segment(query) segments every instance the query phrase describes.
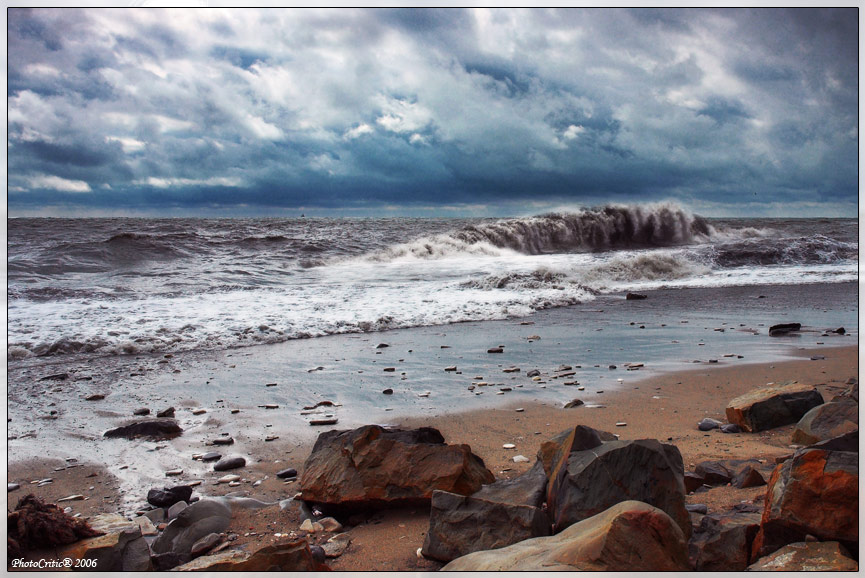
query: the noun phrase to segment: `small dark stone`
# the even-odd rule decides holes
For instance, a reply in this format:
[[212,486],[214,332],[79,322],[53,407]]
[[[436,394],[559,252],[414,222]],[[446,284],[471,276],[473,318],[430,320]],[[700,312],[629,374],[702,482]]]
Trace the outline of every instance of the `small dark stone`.
[[729,424],[724,424],[720,426],[720,431],[723,433],[728,434],[741,433],[741,428],[737,424],[727,423]]
[[630,292],[629,291],[626,295],[626,300],[642,300],[647,299],[647,295]]
[[584,401],[577,399],[575,399],[565,404],[564,408],[571,408],[578,407],[584,405]]
[[774,325],[769,328],[769,336],[782,336],[792,332],[798,332],[801,328],[801,323],[786,323],[784,324],[780,324]]
[[234,440],[233,438],[229,436],[230,437],[226,437],[218,438],[214,439],[212,443],[215,445],[232,445],[234,444]]
[[392,395],[393,393],[393,389],[391,388],[387,388],[383,390],[382,393],[386,395]]
[[609,364],[609,368],[610,370],[614,370],[618,367],[615,365],[611,364],[610,366]]
[[145,416],[150,414],[150,409],[148,408],[141,408],[134,410],[133,415],[138,416]]
[[157,412],[156,416],[159,418],[173,418],[175,415],[175,407],[170,407],[168,408]]
[[840,327],[836,329],[832,332],[842,335],[844,335],[846,332],[844,327]]
[[91,394],[84,399],[87,401],[95,401],[102,400],[106,397],[105,396],[104,394]]
[[68,373],[62,373],[60,374],[55,374],[47,376],[41,378],[40,381],[51,380],[57,380],[62,381],[68,379],[69,377]]
[[103,436],[108,438],[123,437],[128,439],[132,439],[138,437],[163,438],[172,437],[179,434],[183,431],[176,421],[168,419],[156,419],[137,422],[106,431]]
[[276,473],[276,476],[281,479],[296,478],[298,474],[296,469],[292,468],[288,468],[283,470]]
[[380,349],[389,347],[389,344],[385,343],[379,343],[376,347],[376,349]]
[[167,508],[181,501],[188,502],[192,494],[192,487],[182,485],[169,488],[158,489],[154,488],[148,491],[147,498],[148,503],[156,507],[163,508]]
[[222,458],[222,454],[215,452],[208,452],[201,457],[201,461],[204,462],[216,461]]
[[315,545],[310,545],[310,551],[314,560],[319,564],[323,564],[326,558],[326,554],[324,550],[321,546]]
[[535,369],[528,371],[526,374],[527,377],[535,377],[540,376],[540,371],[536,369]]
[[503,353],[503,347],[494,347],[487,350],[487,353]]
[[242,457],[237,456],[225,458],[216,463],[213,467],[214,471],[225,471],[240,468],[246,466],[246,460]]

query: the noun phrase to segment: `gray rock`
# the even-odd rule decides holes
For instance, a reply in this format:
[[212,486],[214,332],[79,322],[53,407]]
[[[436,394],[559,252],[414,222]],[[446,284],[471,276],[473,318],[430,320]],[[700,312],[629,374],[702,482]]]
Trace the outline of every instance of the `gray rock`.
[[229,457],[224,458],[217,462],[213,467],[213,471],[225,471],[240,468],[246,466],[246,459],[240,456]]
[[183,510],[168,524],[163,532],[152,544],[152,549],[155,554],[173,553],[179,555],[189,555],[194,544],[208,534],[224,532],[229,526],[231,517],[231,508],[220,500],[202,499]]
[[842,398],[838,401],[834,401],[812,408],[799,420],[792,434],[792,444],[810,445],[845,434],[858,429],[858,419],[859,403],[850,398]]
[[178,502],[183,501],[188,502],[193,492],[192,487],[185,485],[182,485],[169,488],[158,489],[154,488],[148,491],[147,502],[154,506],[161,508],[167,508]]
[[161,418],[173,418],[175,415],[175,407],[170,407],[168,408],[157,412],[156,417]]
[[686,509],[688,512],[700,514],[704,515],[708,514],[708,508],[706,504],[686,504]]
[[208,452],[201,457],[201,461],[204,462],[217,461],[222,458],[222,454],[218,452]]
[[710,515],[704,516],[689,543],[689,559],[696,571],[742,571],[747,568],[752,544],[759,529],[761,515],[757,513],[739,513],[730,512],[720,515]]
[[472,552],[503,547],[534,537],[550,535],[551,531],[550,519],[541,507],[544,500],[547,479],[542,462],[538,461],[528,472],[512,480],[501,480],[485,486],[470,496],[465,496],[436,490],[433,494],[429,528],[422,549],[423,556],[443,561],[449,561]]
[[858,429],[836,437],[825,440],[809,446],[810,448],[826,450],[856,452],[857,454],[859,449],[858,436]]
[[547,501],[556,532],[582,520],[598,514],[620,502],[637,500],[659,508],[667,513],[679,526],[686,537],[691,533],[690,519],[685,507],[685,493],[682,456],[675,446],[661,443],[657,440],[643,440],[603,442],[595,448],[570,452],[566,462],[550,478]]
[[154,569],[158,571],[166,571],[186,563],[190,561],[193,557],[189,554],[180,554],[173,552],[164,552],[166,553],[154,554],[152,558]]
[[21,487],[18,483],[7,483],[7,493],[10,492],[17,490]]
[[705,418],[699,422],[698,427],[699,431],[709,431],[713,429],[719,428],[723,423],[719,421],[711,418]]
[[146,512],[145,511],[144,516],[148,518],[153,524],[157,524],[162,523],[165,519],[165,511],[162,507],[158,507],[154,509]]
[[276,473],[276,476],[281,479],[296,478],[298,474],[297,470],[293,468],[287,468]]
[[154,567],[149,546],[144,536],[129,542],[123,552],[121,562],[121,568],[122,572],[148,572],[153,571]]
[[349,534],[345,533],[341,533],[333,536],[323,545],[323,549],[327,558],[335,558],[341,556],[347,549],[351,542],[351,538]]
[[211,442],[215,445],[219,445],[223,446],[228,445],[234,445],[234,439],[229,436],[225,437],[217,438]]
[[535,369],[528,371],[525,375],[530,378],[540,376],[540,371],[536,369]]
[[223,536],[218,533],[211,533],[199,539],[192,545],[190,553],[193,558],[203,555],[212,549],[223,541]]
[[138,416],[145,416],[150,414],[150,409],[148,408],[139,408],[135,410],[134,409],[133,415]]
[[722,433],[729,434],[741,433],[741,428],[736,424],[728,423],[720,426],[720,430]]
[[166,516],[168,520],[172,520],[176,518],[180,513],[188,507],[187,502],[183,501],[179,501],[171,506],[168,510]]

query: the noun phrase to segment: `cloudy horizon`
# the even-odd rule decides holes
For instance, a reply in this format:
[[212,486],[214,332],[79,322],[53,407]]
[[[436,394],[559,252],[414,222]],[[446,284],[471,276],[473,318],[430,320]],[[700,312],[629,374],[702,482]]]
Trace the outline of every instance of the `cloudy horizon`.
[[321,215],[505,216],[539,213],[607,203],[675,201],[705,216],[858,216],[858,9],[104,9],[7,9],[7,201],[9,216],[40,215],[268,216]]

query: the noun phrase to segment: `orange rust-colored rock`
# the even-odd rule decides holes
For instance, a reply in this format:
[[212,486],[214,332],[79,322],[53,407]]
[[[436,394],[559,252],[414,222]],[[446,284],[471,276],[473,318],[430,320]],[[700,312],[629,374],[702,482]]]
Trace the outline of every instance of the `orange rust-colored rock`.
[[788,545],[765,557],[748,567],[749,571],[820,572],[858,572],[858,564],[841,544],[837,542],[799,542]]
[[791,459],[776,467],[769,482],[760,531],[755,539],[751,557],[752,561],[771,553],[784,545],[805,540],[806,536],[810,534],[824,541],[837,541],[858,550],[858,453],[854,452],[805,449],[797,451]]
[[303,500],[346,511],[378,506],[429,502],[435,489],[468,496],[495,479],[479,457],[472,453],[468,445],[447,445],[438,431],[432,428],[421,428],[414,430],[387,430],[377,425],[369,425],[353,430],[340,431],[334,430],[321,434],[305,464],[304,472],[300,482]]
[[730,401],[726,409],[726,416],[728,421],[737,425],[747,432],[756,432],[795,423],[812,408],[824,403],[821,395],[813,386],[798,384],[784,386],[774,386],[754,390]]

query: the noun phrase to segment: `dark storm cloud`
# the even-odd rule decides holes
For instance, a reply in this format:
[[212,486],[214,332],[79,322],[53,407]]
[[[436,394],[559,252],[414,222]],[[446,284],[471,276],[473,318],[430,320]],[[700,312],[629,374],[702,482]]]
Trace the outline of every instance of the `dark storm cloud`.
[[8,199],[11,214],[37,212],[43,207],[75,207],[89,211],[192,212],[218,206],[263,215],[281,207],[324,207],[335,211],[390,206],[411,214],[413,207],[470,204],[498,213],[497,207],[576,205],[586,202],[679,199],[698,211],[737,213],[741,198],[752,204],[755,190],[764,209],[840,214],[856,209],[858,181],[858,33],[856,9],[801,10],[665,9],[469,9],[295,10],[13,9],[8,10]]

